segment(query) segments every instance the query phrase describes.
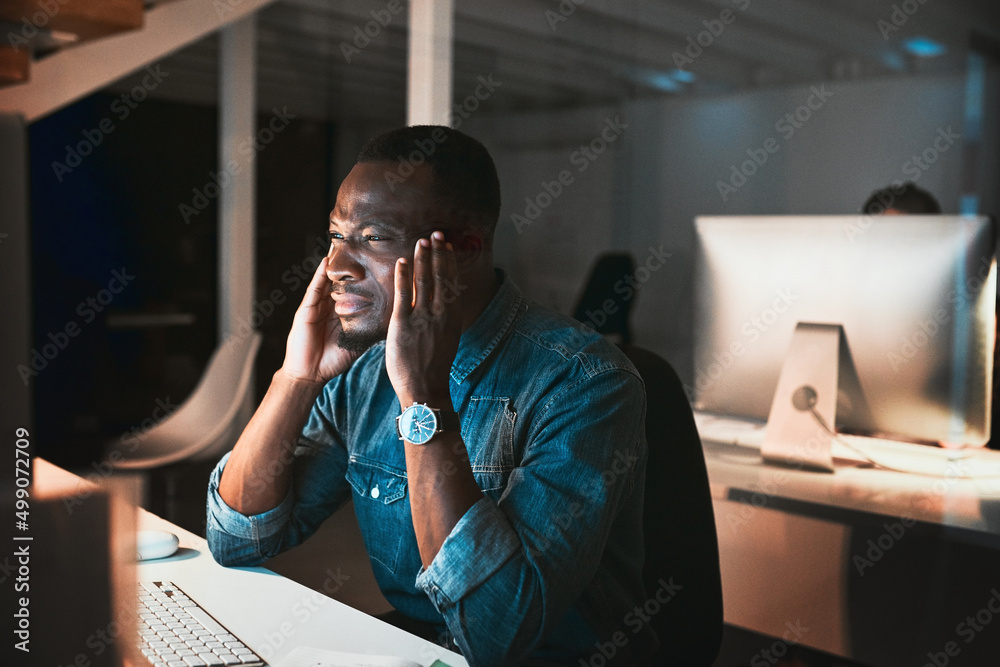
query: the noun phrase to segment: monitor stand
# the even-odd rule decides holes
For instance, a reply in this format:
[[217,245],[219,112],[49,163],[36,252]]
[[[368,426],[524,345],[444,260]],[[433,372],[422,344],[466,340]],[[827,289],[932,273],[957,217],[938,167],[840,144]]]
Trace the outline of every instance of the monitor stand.
[[769,414],[761,452],[764,461],[818,471],[831,472],[835,470],[831,449],[832,437],[830,432],[818,423],[812,412],[816,411],[831,430],[836,422],[836,415],[839,379],[843,364],[850,364],[850,356],[842,326],[838,324],[821,324],[799,322],[796,326],[788,352],[783,363],[777,387]]

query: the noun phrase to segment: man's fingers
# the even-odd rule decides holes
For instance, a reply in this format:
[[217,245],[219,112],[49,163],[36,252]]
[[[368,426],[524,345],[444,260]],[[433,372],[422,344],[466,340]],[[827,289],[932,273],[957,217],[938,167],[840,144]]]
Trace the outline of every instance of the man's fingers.
[[448,277],[447,250],[446,252],[444,237],[441,232],[437,231],[431,235],[433,272],[435,283],[435,291],[443,286]]
[[448,304],[453,302],[456,295],[452,294],[454,283],[457,279],[457,261],[451,244],[445,242],[443,233],[438,231],[432,234],[433,254],[433,268],[435,288],[433,310],[436,314],[441,313]]
[[414,254],[414,265],[413,269],[415,296],[414,301],[414,310],[422,310],[429,306],[433,298],[434,289],[432,259],[430,249],[430,243],[429,239],[421,238],[417,243]]
[[405,258],[398,258],[394,268],[394,284],[395,292],[392,318],[404,318],[404,321],[409,318],[413,308],[412,303],[412,279],[409,265]]
[[323,302],[323,300],[330,298],[331,290],[331,283],[326,273],[327,263],[327,257],[323,257],[319,263],[307,288],[302,303],[303,306],[314,306]]

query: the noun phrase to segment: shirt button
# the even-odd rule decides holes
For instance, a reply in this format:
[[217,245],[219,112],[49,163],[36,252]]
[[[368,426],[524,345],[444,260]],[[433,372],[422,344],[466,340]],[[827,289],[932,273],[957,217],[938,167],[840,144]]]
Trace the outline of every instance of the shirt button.
[[372,499],[376,499],[378,498],[380,494],[380,489],[379,491],[378,485],[377,485],[372,488],[372,489],[370,494]]

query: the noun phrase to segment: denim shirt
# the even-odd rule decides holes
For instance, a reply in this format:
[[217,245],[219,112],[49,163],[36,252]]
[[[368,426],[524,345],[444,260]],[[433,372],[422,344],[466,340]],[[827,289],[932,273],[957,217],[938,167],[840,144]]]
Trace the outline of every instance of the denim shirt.
[[378,583],[387,600],[402,614],[443,627],[471,665],[515,665],[529,660],[576,664],[613,649],[618,660],[645,653],[657,642],[648,624],[637,623],[633,610],[646,600],[641,578],[643,547],[641,523],[646,454],[644,387],[632,364],[613,346],[578,323],[528,302],[510,280],[498,272],[503,282],[487,308],[463,334],[450,376],[450,391],[475,479],[485,495],[461,517],[428,567],[423,569],[412,525],[404,450],[393,420],[402,410],[386,372],[384,341],[361,355],[346,373],[331,380],[316,401],[295,450],[292,488],[277,508],[247,517],[228,507],[218,494],[218,484],[228,453],[213,471],[209,485],[207,535],[212,555],[223,565],[253,565],[300,543],[350,497]]

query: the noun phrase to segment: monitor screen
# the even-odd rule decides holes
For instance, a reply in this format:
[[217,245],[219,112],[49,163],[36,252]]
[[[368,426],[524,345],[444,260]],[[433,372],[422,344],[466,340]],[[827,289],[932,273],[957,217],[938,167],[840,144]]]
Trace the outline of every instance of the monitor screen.
[[836,404],[837,426],[843,431],[909,440],[983,445],[989,438],[990,406],[996,295],[995,228],[986,216],[778,216],[702,217],[696,218],[694,408],[711,413],[761,420],[767,419],[793,336],[799,323],[840,325],[852,378],[841,376]]

